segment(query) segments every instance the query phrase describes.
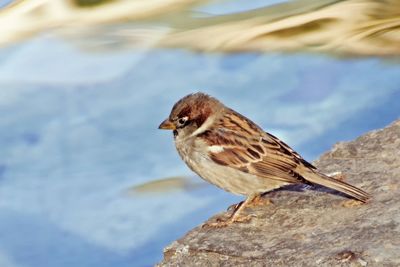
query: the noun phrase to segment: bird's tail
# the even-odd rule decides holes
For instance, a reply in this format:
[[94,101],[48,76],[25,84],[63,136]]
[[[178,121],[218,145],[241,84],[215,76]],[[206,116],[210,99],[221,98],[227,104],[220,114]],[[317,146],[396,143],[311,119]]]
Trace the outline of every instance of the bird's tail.
[[307,181],[333,189],[348,195],[358,200],[363,202],[367,202],[371,197],[368,193],[360,189],[345,182],[335,179],[317,171],[313,170],[307,170],[304,176]]

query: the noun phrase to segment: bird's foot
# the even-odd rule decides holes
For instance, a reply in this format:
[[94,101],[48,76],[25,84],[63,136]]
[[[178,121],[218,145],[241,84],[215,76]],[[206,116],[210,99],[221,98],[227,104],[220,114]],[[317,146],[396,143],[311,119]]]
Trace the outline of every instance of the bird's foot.
[[202,228],[221,228],[226,227],[234,223],[245,223],[250,221],[256,215],[238,215],[236,216],[231,216],[230,218],[226,219],[218,218],[214,221],[204,223],[202,226]]
[[[263,197],[262,195],[258,195],[246,203],[245,207],[242,208],[249,207],[254,207],[262,205],[267,205],[274,204],[272,200],[269,198]],[[242,201],[240,202],[232,205],[228,207],[227,211],[231,211],[233,213],[241,207],[244,203],[244,201]]]
[[248,207],[253,207],[261,205],[268,205],[274,203],[270,199],[262,197],[261,195],[251,195],[246,200],[241,202],[237,204],[231,205],[228,209],[228,211],[231,211],[231,215],[229,218],[224,220],[220,218],[217,219],[216,222],[207,222],[201,227],[209,227],[218,228],[225,227],[233,223],[243,223],[247,222],[251,220],[251,218],[256,217],[255,215],[242,215],[243,211]]
[[255,197],[254,197],[251,201],[247,203],[246,207],[256,207],[261,205],[265,206],[268,205],[273,204],[273,201],[271,199],[261,196],[263,195],[259,195]]
[[228,212],[232,212],[233,213],[245,202],[243,201],[240,202],[235,204],[230,205],[227,209]]

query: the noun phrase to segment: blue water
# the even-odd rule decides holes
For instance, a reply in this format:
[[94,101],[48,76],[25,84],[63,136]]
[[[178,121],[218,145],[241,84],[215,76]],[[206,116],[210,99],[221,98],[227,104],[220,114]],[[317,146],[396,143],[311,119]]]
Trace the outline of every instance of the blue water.
[[56,37],[44,35],[20,44],[0,50],[0,222],[0,266],[53,267],[88,266],[149,266],[160,260],[165,246],[218,211],[241,199],[209,186],[192,191],[144,195],[127,195],[126,190],[132,186],[163,177],[194,174],[180,161],[173,145],[171,133],[157,130],[157,126],[168,114],[174,102],[190,92],[203,91],[211,94],[258,123],[267,130],[283,139],[311,161],[336,142],[353,139],[366,131],[385,126],[400,116],[400,66],[376,58],[362,59],[341,59],[309,54],[267,54],[207,55],[178,50],[149,50],[112,53],[87,53]]

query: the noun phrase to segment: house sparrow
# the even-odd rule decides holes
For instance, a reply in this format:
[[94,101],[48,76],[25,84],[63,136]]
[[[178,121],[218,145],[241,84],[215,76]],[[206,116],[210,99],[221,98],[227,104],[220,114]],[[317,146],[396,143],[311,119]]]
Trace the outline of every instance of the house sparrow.
[[237,206],[229,220],[225,224],[241,220],[240,211],[264,193],[289,184],[318,184],[344,193],[360,201],[365,202],[370,198],[369,194],[358,188],[339,180],[330,177],[320,172],[286,144],[271,134],[265,132],[252,121],[226,106],[214,98],[203,93],[195,93],[184,97],[174,105],[168,118],[160,124],[159,129],[173,130],[175,145],[180,156],[192,170],[205,180],[229,192],[247,196],[246,200]]

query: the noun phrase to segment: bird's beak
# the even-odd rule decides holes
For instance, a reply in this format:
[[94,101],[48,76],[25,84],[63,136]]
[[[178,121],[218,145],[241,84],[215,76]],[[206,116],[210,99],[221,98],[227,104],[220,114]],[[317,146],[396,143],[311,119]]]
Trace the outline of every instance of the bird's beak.
[[160,124],[158,128],[160,129],[169,130],[175,130],[176,128],[176,126],[168,119],[165,120]]

